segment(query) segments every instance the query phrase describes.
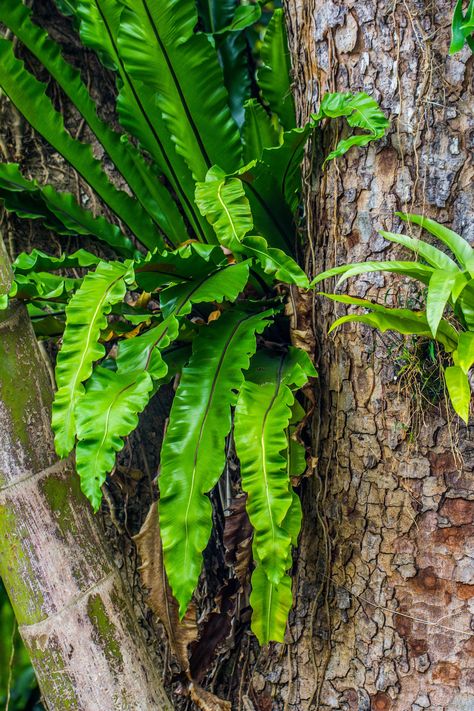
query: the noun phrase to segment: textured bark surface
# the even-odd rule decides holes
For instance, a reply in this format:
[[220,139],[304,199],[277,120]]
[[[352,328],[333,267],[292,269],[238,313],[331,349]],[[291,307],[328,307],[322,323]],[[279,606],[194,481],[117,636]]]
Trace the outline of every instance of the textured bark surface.
[[[50,711],[70,709],[77,711],[150,711],[154,709],[171,709],[153,662],[149,656],[121,580],[104,547],[104,537],[87,501],[80,491],[77,477],[69,463],[56,462],[49,420],[52,393],[48,373],[24,307],[13,303],[0,317],[0,573],[12,602],[22,636],[33,662],[47,707]],[[0,284],[3,288],[10,280],[5,252],[1,242],[0,265]]]
[[[273,648],[262,654],[251,682],[254,707],[269,708],[368,711],[467,711],[474,708],[474,646],[473,627],[474,579],[473,546],[474,520],[473,429],[462,426],[441,403],[432,406],[420,393],[421,380],[430,368],[429,363],[403,353],[403,340],[389,333],[382,337],[364,326],[347,325],[328,338],[328,326],[344,309],[318,297],[314,304],[320,384],[319,417],[315,418],[315,447],[319,460],[304,498],[306,517],[296,565],[296,608],[289,631],[289,649]],[[472,140],[473,136],[473,60],[468,51],[447,57],[452,2],[287,0],[287,10],[294,67],[294,83],[301,123],[307,118],[325,91],[365,91],[378,99],[392,121],[389,137],[367,149],[353,151],[321,175],[317,165],[318,145],[312,153],[317,158],[307,170],[308,265],[313,273],[342,263],[399,254],[376,231],[381,228],[399,231],[396,208],[422,212],[474,239]],[[351,281],[348,292],[404,306],[415,295],[392,276],[372,275]],[[325,129],[325,150],[337,139],[334,127]],[[401,364],[411,363],[404,377],[400,377]]]

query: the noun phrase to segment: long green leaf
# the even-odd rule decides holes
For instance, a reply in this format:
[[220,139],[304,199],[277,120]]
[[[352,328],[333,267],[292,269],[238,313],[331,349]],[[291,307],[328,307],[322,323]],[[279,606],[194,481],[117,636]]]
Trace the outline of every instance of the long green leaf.
[[421,226],[448,246],[459,262],[464,268],[470,271],[472,276],[474,276],[474,250],[467,241],[455,232],[431,219],[425,217],[421,215],[402,213],[400,212],[396,215],[405,221]]
[[452,289],[454,285],[456,277],[455,273],[442,270],[435,270],[432,275],[429,282],[426,307],[426,312],[427,320],[434,338],[436,338],[437,329],[447,304],[450,298]]
[[71,193],[57,192],[51,185],[41,186],[34,180],[27,180],[21,173],[17,164],[5,163],[0,163],[0,199],[4,201],[5,208],[23,218],[36,219],[42,219],[45,225],[61,234],[80,235],[93,235],[111,246],[119,254],[126,256],[132,256],[135,251],[130,240],[124,236],[119,228],[109,222],[102,216],[94,217],[92,213],[81,207]]
[[231,428],[231,405],[235,404],[236,393],[242,385],[243,374],[256,347],[256,334],[264,330],[271,312],[248,314],[233,310],[224,314],[215,322],[202,330],[194,343],[193,352],[189,365],[184,368],[179,386],[175,396],[161,453],[160,494],[160,524],[167,575],[174,594],[180,605],[180,616],[184,615],[198,579],[202,563],[201,555],[208,541],[212,523],[211,506],[206,495],[216,483],[223,470],[225,462],[225,440]]
[[57,269],[62,269],[74,267],[84,268],[96,265],[100,262],[99,258],[85,250],[81,249],[69,255],[64,253],[59,257],[52,256],[45,253],[40,250],[35,249],[28,253],[21,253],[15,260],[13,264],[13,269],[16,274],[27,274],[31,272],[53,271]]
[[294,103],[291,90],[290,79],[291,64],[285,28],[283,12],[281,9],[276,9],[266,30],[261,49],[261,58],[264,65],[258,69],[257,78],[263,97],[268,103],[272,112],[278,116],[282,125],[287,129],[292,128],[296,123]]
[[130,142],[126,141],[97,116],[97,108],[77,70],[64,60],[59,46],[48,37],[47,33],[31,21],[31,11],[19,0],[5,0],[0,7],[0,18],[38,59],[58,83],[82,115],[97,138],[144,208],[172,243],[182,242],[185,229],[181,216],[166,187],[158,180],[150,178],[150,170],[140,153]]
[[454,260],[436,247],[422,240],[413,238],[403,234],[392,233],[383,231],[379,232],[385,239],[402,245],[406,247],[423,259],[431,266],[438,269],[443,269],[447,271],[459,271],[459,267]]
[[248,57],[250,51],[245,32],[238,32],[216,37],[218,53],[223,72],[224,83],[228,94],[228,100],[232,115],[238,126],[242,126],[244,119],[244,105],[246,100],[250,98],[252,89],[251,78]]
[[266,575],[271,582],[277,585],[285,573],[288,551],[291,545],[291,536],[281,525],[290,507],[292,501],[286,469],[286,457],[287,441],[285,431],[290,419],[294,397],[291,389],[284,385],[280,379],[276,383],[258,384],[246,381],[241,389],[235,415],[234,432],[237,453],[240,459],[243,490],[248,493],[247,509],[254,531],[254,546]]
[[101,489],[107,473],[111,471],[115,462],[115,453],[121,450],[124,444],[123,439],[135,429],[138,423],[138,413],[142,411],[148,402],[153,385],[151,377],[148,372],[119,374],[102,367],[97,367],[87,384],[85,394],[79,401],[76,408],[77,434],[76,461],[77,471],[81,480],[81,489],[90,501],[95,512],[99,509],[102,496]]
[[241,163],[241,148],[239,132],[231,116],[223,80],[216,53],[206,35],[191,33],[196,21],[195,5],[187,0],[123,0],[126,7],[120,22],[119,41],[120,53],[127,70],[131,75],[153,89],[156,94],[156,100],[179,154],[185,159],[197,181],[202,181],[211,166],[218,163],[229,174]]
[[[315,373],[305,353],[291,348],[288,354],[282,355],[279,359],[267,358],[269,364],[261,363],[261,356],[257,360],[258,382],[247,379],[241,389],[235,412],[234,433],[236,449],[241,465],[242,488],[247,492],[247,509],[254,531],[254,549],[270,582],[277,586],[287,568],[287,561],[292,539],[297,537],[297,532],[287,530],[283,525],[293,501],[287,466],[287,429],[291,420],[294,397],[291,387],[295,383],[298,387],[305,383],[308,375]],[[273,376],[266,383],[265,373],[268,369]]]
[[469,414],[471,395],[471,390],[468,377],[460,366],[450,366],[445,369],[445,375],[446,383],[450,399],[454,409],[459,416],[467,425],[469,418]]
[[55,435],[56,452],[63,458],[73,449],[76,430],[75,409],[77,401],[84,393],[83,382],[89,378],[92,372],[93,362],[103,357],[105,349],[98,341],[100,332],[107,324],[106,316],[113,304],[122,300],[126,291],[126,282],[133,277],[129,265],[113,262],[107,263],[101,262],[95,271],[88,274],[79,289],[69,303],[66,310],[67,322],[62,347],[58,354],[56,368],[56,380],[58,388],[53,405],[52,424]]
[[416,262],[394,261],[367,261],[369,262],[356,263],[344,265],[330,269],[321,273],[311,282],[312,288],[322,281],[328,278],[341,275],[337,283],[338,287],[345,280],[358,275],[363,274],[380,271],[385,271],[399,274],[416,279],[427,285],[433,273],[433,268]]
[[262,565],[258,563],[252,574],[251,582],[252,590],[250,597],[250,604],[253,609],[251,627],[261,646],[272,641],[283,643],[288,616],[292,603],[291,576],[285,575],[281,578],[277,586],[268,580]]
[[[119,52],[118,37],[121,18],[124,8],[117,0],[79,0],[76,14],[80,20],[80,31],[82,42],[87,46],[97,51],[107,66],[117,71],[119,76],[119,92],[117,100],[117,109],[120,122],[124,128],[137,138],[141,145],[150,155],[170,183],[191,225],[200,239],[206,242],[206,234],[211,231],[193,204],[194,184],[191,174],[183,158],[176,153],[175,146],[163,122],[161,112],[156,104],[154,91],[130,75]],[[148,172],[148,180],[155,179],[152,173]]]
[[466,374],[467,374],[474,364],[474,331],[468,331],[460,333],[459,338],[457,351],[453,355],[456,365],[460,366]]
[[[331,326],[329,332],[346,322],[362,322],[377,328],[383,332],[387,330],[394,330],[406,335],[414,334],[431,338],[432,334],[425,313],[420,311],[413,311],[409,309],[390,308],[362,299],[345,295],[323,294],[332,300],[351,305],[355,305],[368,309],[375,313],[361,314],[351,314],[337,319]],[[458,334],[448,321],[441,319],[438,328],[436,339],[450,352],[456,348],[458,340]]]
[[264,148],[274,147],[279,145],[279,134],[266,110],[263,107],[256,99],[251,99],[245,103],[245,120],[242,129],[242,133],[244,148],[244,162],[248,163],[256,159],[261,159]]
[[161,353],[177,336],[179,327],[176,317],[171,316],[142,335],[121,341],[116,362],[118,370],[114,371],[98,366],[86,385],[86,393],[77,401],[76,412],[78,443],[76,449],[76,464],[83,491],[96,511],[99,507],[102,497],[101,487],[115,463],[115,453],[122,449],[124,437],[128,436],[137,426],[139,414],[143,411],[154,391],[154,383],[163,381],[169,369]]
[[159,242],[159,237],[149,218],[143,214],[139,205],[124,192],[116,189],[108,179],[99,162],[93,156],[91,147],[71,137],[65,128],[63,118],[54,108],[51,101],[45,92],[46,87],[25,69],[24,63],[15,57],[12,42],[0,38],[0,87],[20,112],[32,126],[39,133],[66,159],[97,193],[113,212],[126,224],[142,243],[150,247],[155,247]]
[[234,252],[241,250],[240,243],[245,234],[251,230],[253,226],[252,216],[250,206],[241,181],[237,178],[227,178],[211,170],[208,174],[205,182],[196,183],[196,202],[201,212],[213,226],[220,244]]

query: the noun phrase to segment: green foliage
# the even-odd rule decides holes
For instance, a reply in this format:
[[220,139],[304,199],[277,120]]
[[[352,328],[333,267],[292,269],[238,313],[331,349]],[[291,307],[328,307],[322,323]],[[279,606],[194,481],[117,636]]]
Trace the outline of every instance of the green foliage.
[[389,123],[376,101],[365,93],[354,94],[348,93],[337,93],[324,95],[319,111],[312,118],[316,122],[326,117],[330,118],[347,117],[348,126],[361,128],[365,133],[357,134],[341,140],[325,159],[325,163],[345,153],[353,146],[364,146],[374,140],[382,138],[388,127]]
[[91,148],[73,138],[65,128],[63,118],[54,108],[51,101],[45,92],[46,87],[25,69],[24,63],[15,58],[12,41],[0,39],[0,84],[3,91],[30,123],[90,184],[108,207],[117,214],[136,236],[140,236],[141,241],[148,246],[160,244],[159,234],[154,231],[152,224],[146,215],[142,214],[137,204],[126,193],[115,188],[107,177],[98,160],[94,158]]
[[[202,331],[194,341],[193,354],[183,373],[172,407],[168,426],[162,448],[162,460],[160,478],[160,527],[168,579],[180,606],[180,614],[184,615],[198,579],[202,563],[201,554],[208,542],[212,524],[212,509],[206,494],[213,488],[222,473],[225,463],[225,439],[231,430],[231,407],[236,401],[236,394],[244,380],[243,371],[249,367],[249,358],[256,349],[256,334],[263,331],[272,312],[268,310],[257,314],[233,310],[223,314],[217,321]],[[189,418],[189,404],[193,402],[193,417]]]
[[[88,382],[85,395],[79,400],[75,409],[75,415],[77,422],[77,430],[76,464],[78,473],[81,477],[81,488],[90,501],[95,511],[99,509],[101,498],[101,488],[106,478],[106,474],[112,470],[115,464],[115,453],[123,448],[123,438],[135,429],[138,423],[138,413],[142,411],[148,402],[153,385],[151,376],[147,371],[114,373],[108,369],[97,366]],[[164,369],[163,376],[167,369],[163,362]]]
[[279,130],[276,128],[272,119],[263,106],[255,98],[245,102],[245,119],[242,129],[242,133],[244,148],[244,162],[248,163],[256,156],[261,157],[264,149],[279,146],[280,138]]
[[198,183],[196,189],[196,202],[201,212],[213,226],[218,240],[221,245],[234,252],[240,250],[240,243],[245,234],[253,228],[250,206],[241,181],[237,178],[228,178],[219,171],[210,171],[206,177],[206,182]]
[[71,299],[66,309],[67,321],[62,347],[58,355],[56,369],[56,380],[57,388],[52,415],[52,424],[55,435],[55,444],[57,452],[61,457],[67,456],[73,448],[76,430],[75,417],[75,408],[78,400],[84,393],[83,382],[92,375],[93,363],[105,355],[105,347],[98,342],[100,333],[107,325],[106,314],[110,312],[112,305],[122,300],[126,291],[126,281],[130,281],[130,267],[126,264],[101,262],[95,271],[87,275],[80,287]]
[[294,103],[290,83],[290,76],[291,66],[283,13],[282,9],[276,9],[268,26],[265,33],[261,50],[262,65],[258,71],[258,81],[263,98],[269,106],[272,113],[278,117],[281,125],[287,129],[292,128],[296,123]]
[[291,546],[296,544],[301,522],[301,510],[299,498],[292,492],[288,452],[289,442],[287,433],[292,417],[292,409],[295,401],[293,389],[304,385],[308,377],[317,375],[305,352],[290,348],[288,352],[278,356],[259,352],[253,362],[240,393],[235,412],[234,434],[237,453],[241,464],[242,487],[248,494],[247,509],[254,531],[253,551],[257,566],[252,576],[252,604],[254,611],[251,627],[263,643],[275,638],[281,641],[284,628],[278,622],[280,616],[286,617],[291,604],[291,583],[286,571],[291,566]]
[[131,240],[123,234],[117,226],[110,223],[103,217],[96,217],[89,211],[81,207],[71,193],[57,192],[50,184],[42,187],[35,180],[28,180],[23,177],[17,164],[0,164],[0,198],[8,211],[13,212],[22,218],[40,219],[46,227],[50,228],[62,235],[86,235],[93,236],[109,245],[119,254],[125,256],[133,256],[133,249]]
[[[46,83],[39,81],[15,55],[15,41],[0,39],[0,87],[29,122],[94,191],[107,215],[93,214],[83,206],[85,200],[23,176],[16,165],[0,165],[0,198],[7,209],[24,218],[38,220],[60,235],[80,235],[104,242],[115,257],[108,262],[83,249],[56,257],[37,251],[19,256],[14,265],[15,281],[9,294],[2,297],[2,308],[11,297],[26,301],[40,337],[63,335],[56,366],[57,389],[52,417],[57,453],[65,457],[75,448],[80,485],[96,511],[100,505],[104,480],[115,467],[115,458],[152,396],[176,375],[180,375],[161,452],[160,521],[167,576],[183,615],[198,581],[212,525],[212,508],[208,496],[224,470],[235,410],[235,440],[242,467],[242,485],[248,493],[248,511],[255,530],[252,599],[255,610],[252,626],[260,641],[282,640],[291,599],[291,549],[297,543],[302,508],[290,482],[305,470],[305,448],[297,439],[298,422],[305,416],[294,395],[315,372],[304,354],[289,346],[284,304],[290,285],[308,289],[308,278],[295,259],[298,245],[296,216],[300,200],[300,166],[306,143],[315,131],[323,131],[323,119],[344,118],[357,134],[344,138],[326,160],[382,136],[389,124],[375,102],[365,94],[328,94],[308,125],[296,129],[283,12],[276,9],[256,49],[259,24],[269,13],[263,3],[215,0],[58,0],[58,8],[70,16],[84,46],[94,51],[116,80],[116,105],[120,131],[115,131],[100,119],[95,102],[80,75],[63,57],[60,46],[34,22],[22,0],[5,0],[0,3],[0,19],[39,61],[75,107],[118,174],[121,190],[112,182],[92,146],[73,137],[50,99]],[[265,349],[263,330],[272,331]]]
[[453,54],[463,49],[465,43],[468,45],[472,52],[474,52],[474,0],[470,0],[464,15],[463,10],[463,0],[457,0],[453,16],[452,25],[452,37],[449,52]]
[[[367,313],[357,312],[341,317],[331,326],[331,330],[347,322],[365,323],[382,331],[393,330],[403,334],[413,334],[436,340],[452,358],[454,365],[447,367],[444,372],[450,400],[456,413],[467,423],[469,418],[471,395],[469,372],[474,363],[474,250],[465,239],[453,231],[434,221],[420,215],[396,213],[405,221],[422,227],[447,246],[454,258],[423,240],[381,231],[382,235],[389,240],[403,245],[424,261],[386,261],[344,265],[324,272],[313,281],[313,286],[329,277],[340,276],[338,284],[349,277],[376,271],[387,271],[420,281],[427,286],[425,311],[392,308],[354,297],[331,294],[325,294],[330,298],[340,302],[365,308]],[[449,309],[449,318],[442,318]]]
[[[293,602],[290,575],[284,575],[278,585],[271,583],[265,573],[263,567],[259,562],[255,552],[256,567],[252,575],[252,591],[250,597],[250,603],[254,613],[252,619],[252,630],[262,645],[272,641],[283,643],[287,618]],[[291,561],[287,561],[288,567]]]

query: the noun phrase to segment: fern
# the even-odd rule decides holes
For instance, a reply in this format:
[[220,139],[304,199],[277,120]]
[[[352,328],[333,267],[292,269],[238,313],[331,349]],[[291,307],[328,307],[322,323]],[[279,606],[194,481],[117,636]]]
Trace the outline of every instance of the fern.
[[[474,251],[468,242],[455,232],[436,222],[420,215],[397,213],[403,220],[423,227],[450,249],[453,258],[427,242],[400,234],[381,232],[388,240],[401,244],[425,260],[427,264],[414,261],[390,261],[343,265],[321,273],[313,282],[313,286],[328,277],[340,275],[339,283],[350,277],[374,271],[387,271],[418,280],[427,286],[426,311],[392,308],[354,297],[331,294],[325,295],[336,301],[365,308],[367,313],[356,312],[342,317],[332,324],[331,330],[347,322],[358,322],[367,324],[382,331],[393,330],[403,334],[412,334],[437,340],[452,358],[454,365],[447,367],[444,372],[449,396],[455,412],[467,423],[469,418],[471,395],[469,372],[474,362]],[[458,320],[456,327],[443,316],[448,308]]]
[[110,311],[112,305],[123,299],[126,291],[126,282],[132,279],[129,266],[113,262],[109,263],[101,262],[95,271],[87,276],[67,307],[67,323],[62,346],[57,358],[56,375],[57,391],[53,406],[52,419],[56,448],[59,455],[64,457],[73,449],[76,430],[75,417],[75,408],[77,401],[84,391],[83,382],[91,376],[93,362],[104,356],[106,348],[98,342],[101,329],[106,325],[105,314]]
[[116,213],[138,238],[147,246],[155,246],[160,243],[160,238],[148,217],[139,210],[136,203],[125,193],[116,189],[109,181],[99,162],[94,158],[90,147],[73,138],[65,129],[62,116],[55,110],[45,92],[45,86],[24,69],[24,64],[14,56],[12,42],[0,38],[0,86],[6,95],[29,122],[75,169],[96,191],[112,211]]
[[[265,573],[261,564],[258,561],[256,567],[252,574],[250,602],[253,611],[252,622],[252,630],[262,645],[272,641],[283,643],[288,615],[292,605],[291,576],[285,575],[281,578],[278,585],[271,583]],[[286,568],[290,565],[290,561],[286,561]]]
[[201,212],[213,226],[220,244],[232,251],[236,252],[240,251],[240,243],[245,234],[251,230],[253,225],[249,202],[246,197],[241,181],[236,178],[227,178],[221,171],[211,170],[206,177],[206,182],[198,183],[196,189],[196,202]]
[[[207,38],[192,31],[197,19],[194,4],[188,0],[177,0],[173,2],[157,3],[150,0],[126,1],[127,8],[123,14],[119,36],[119,44],[124,63],[131,75],[153,88],[160,109],[178,153],[184,157],[196,180],[202,180],[210,167],[218,162],[228,172],[237,168],[240,162],[241,148],[237,128],[231,117],[216,55]],[[221,151],[223,143],[227,150]]]
[[50,228],[63,235],[91,235],[108,244],[119,254],[125,256],[132,256],[134,251],[131,241],[115,226],[102,217],[94,217],[91,212],[82,208],[71,193],[57,192],[51,185],[40,186],[36,180],[26,180],[21,173],[17,164],[0,164],[0,198],[7,210],[14,213],[23,218],[42,220],[45,226]]
[[258,82],[264,99],[285,128],[291,128],[296,122],[294,104],[290,83],[290,73],[291,67],[283,14],[282,9],[276,9],[264,36],[261,52],[261,57],[263,65],[258,71]]
[[[212,524],[211,505],[206,495],[217,482],[225,466],[225,439],[231,428],[231,405],[235,404],[236,394],[243,382],[243,374],[256,347],[256,333],[263,331],[272,312],[268,310],[257,314],[231,310],[202,331],[195,341],[191,360],[184,370],[172,407],[161,455],[160,492],[159,512],[164,554],[168,578],[174,594],[180,605],[180,616],[184,615],[197,581],[202,563],[201,555],[208,541]],[[192,420],[188,420],[189,402],[194,402]]]
[[128,141],[123,141],[121,136],[108,127],[97,115],[97,108],[81,78],[79,72],[63,59],[59,47],[45,32],[32,22],[30,10],[24,6],[20,0],[9,0],[1,5],[0,18],[28,48],[51,74],[77,108],[143,207],[172,244],[180,241],[185,228],[178,209],[165,187],[158,181],[153,179],[146,163],[138,150]]
[[[268,641],[267,632],[260,630],[260,611],[273,607],[267,598],[279,593],[282,601],[288,598],[286,579],[286,573],[291,561],[291,545],[296,543],[301,522],[301,511],[298,498],[293,493],[289,476],[287,449],[288,445],[287,431],[291,419],[294,400],[292,386],[301,387],[310,375],[315,376],[314,369],[304,353],[291,348],[288,353],[276,358],[262,353],[255,359],[249,378],[253,375],[254,381],[247,379],[242,387],[236,408],[234,430],[236,449],[241,465],[242,487],[247,493],[247,510],[254,529],[254,552],[259,564],[252,577],[254,608],[257,612],[256,633],[262,643]],[[286,616],[281,615],[280,623],[273,621],[274,628],[278,630],[278,638],[282,637],[286,623]],[[267,579],[266,584],[262,579],[262,573]],[[259,589],[263,599],[258,599]]]
[[113,372],[99,366],[88,381],[86,392],[79,402],[76,412],[77,428],[76,466],[81,479],[81,487],[96,512],[99,508],[102,496],[101,487],[105,480],[106,474],[113,469],[115,458],[115,453],[123,447],[123,438],[135,429],[138,423],[138,413],[142,411],[147,403],[152,386],[151,376],[145,371],[139,374],[133,373],[121,373],[119,377]]
[[[160,457],[160,523],[166,571],[183,616],[195,589],[212,525],[212,508],[208,496],[226,465],[226,441],[232,434],[232,413],[235,408],[235,444],[241,463],[242,486],[248,493],[248,512],[254,528],[254,570],[252,578],[253,630],[261,642],[283,639],[291,598],[290,562],[301,524],[301,503],[291,484],[305,470],[305,448],[295,437],[303,414],[294,395],[315,372],[305,354],[288,345],[288,320],[283,313],[289,287],[310,288],[308,278],[296,260],[299,244],[295,219],[300,203],[300,166],[307,142],[325,119],[345,117],[356,133],[342,139],[325,161],[381,137],[389,124],[375,102],[365,94],[331,94],[323,97],[320,109],[306,126],[296,129],[283,12],[276,9],[257,49],[261,58],[249,59],[262,16],[262,3],[245,4],[230,0],[57,0],[61,10],[70,16],[84,46],[96,52],[116,80],[117,132],[104,122],[79,72],[63,58],[60,45],[35,23],[28,8],[19,0],[5,0],[0,6],[0,19],[37,59],[79,113],[119,176],[119,190],[89,144],[72,137],[47,94],[47,85],[33,76],[15,53],[14,41],[0,39],[0,87],[30,123],[98,197],[98,212],[93,214],[70,194],[25,178],[15,164],[0,165],[0,199],[8,210],[25,219],[39,220],[59,234],[87,239],[87,248],[58,256],[38,251],[20,255],[14,265],[14,283],[0,301],[2,309],[11,298],[26,301],[40,336],[63,336],[56,364],[57,389],[52,417],[57,453],[65,457],[75,448],[80,485],[96,511],[100,507],[103,483],[115,467],[116,457],[149,401],[175,374],[180,376]],[[464,309],[466,323],[474,317],[467,305],[472,279],[470,255],[463,251],[461,269],[434,253],[410,272],[431,285],[430,318],[413,317],[420,333],[433,329],[453,353],[453,368],[467,369],[472,347],[458,338],[441,314],[445,297]],[[94,255],[93,239],[105,242],[115,257],[108,263]],[[390,319],[398,315],[373,310],[372,317]],[[81,269],[71,277],[64,269]],[[267,342],[261,334],[271,328]],[[459,379],[454,370],[446,378]]]
[[474,0],[470,0],[465,15],[463,12],[463,0],[457,0],[453,15],[452,26],[452,37],[449,52],[452,54],[462,50],[466,43],[470,49],[474,54]]

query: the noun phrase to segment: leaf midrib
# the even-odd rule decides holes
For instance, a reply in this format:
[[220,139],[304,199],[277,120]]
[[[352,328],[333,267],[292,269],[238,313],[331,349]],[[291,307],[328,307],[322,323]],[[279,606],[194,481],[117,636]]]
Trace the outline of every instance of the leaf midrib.
[[184,518],[186,535],[185,538],[185,554],[184,556],[185,568],[187,564],[189,543],[188,526],[188,521],[189,513],[196,483],[196,474],[197,462],[205,425],[207,418],[209,414],[223,362],[234,338],[241,325],[246,321],[253,317],[253,315],[247,315],[235,324],[225,344],[219,359],[213,379],[208,400],[202,419],[197,442],[195,448],[193,462],[193,468],[191,480],[191,486]]

